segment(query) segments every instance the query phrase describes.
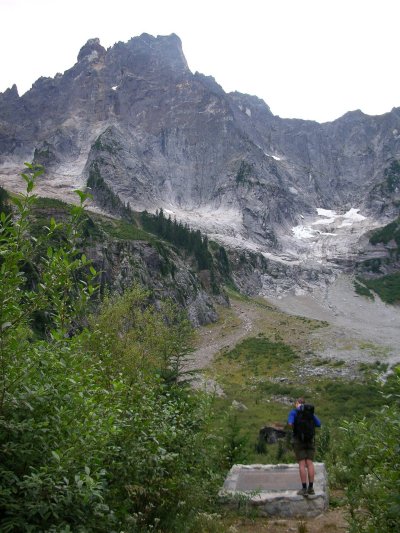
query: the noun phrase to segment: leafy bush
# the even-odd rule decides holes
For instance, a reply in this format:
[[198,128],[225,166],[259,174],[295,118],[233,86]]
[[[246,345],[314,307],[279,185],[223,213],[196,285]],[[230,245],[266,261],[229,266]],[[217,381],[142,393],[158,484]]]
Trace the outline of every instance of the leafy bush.
[[[399,393],[393,397],[389,398],[391,405],[387,405],[375,412],[372,418],[346,422],[342,425],[342,437],[338,438],[331,450],[332,473],[336,483],[342,486],[346,486],[346,493],[350,511],[350,531],[355,533],[372,532],[388,533],[400,530],[400,418]],[[400,392],[400,373],[397,382],[397,391]]]
[[[191,332],[187,321],[177,315],[174,308],[166,302],[161,310],[151,306],[148,295],[139,289],[133,289],[120,299],[107,298],[99,315],[88,320],[88,328],[82,328],[82,318],[88,314],[88,302],[96,292],[96,272],[80,251],[80,222],[86,195],[80,192],[81,205],[73,208],[70,220],[61,225],[52,219],[43,235],[34,238],[30,233],[30,213],[35,200],[32,190],[40,170],[28,164],[28,172],[23,176],[27,183],[27,194],[13,198],[16,213],[0,215],[0,266],[2,277],[0,288],[0,479],[0,530],[5,532],[18,531],[146,531],[150,528],[166,531],[190,531],[200,510],[208,511],[219,482],[219,441],[208,431],[209,403],[203,396],[193,395],[179,381],[182,360],[189,351]],[[38,338],[32,330],[34,314],[41,311],[45,318],[44,336]],[[54,245],[51,238],[57,230],[68,236]],[[26,276],[27,264],[35,273],[34,284]]]
[[363,283],[370,289],[377,293],[383,301],[387,303],[392,304],[396,303],[400,301],[400,273],[397,272],[392,274],[388,275],[375,279],[362,279]]

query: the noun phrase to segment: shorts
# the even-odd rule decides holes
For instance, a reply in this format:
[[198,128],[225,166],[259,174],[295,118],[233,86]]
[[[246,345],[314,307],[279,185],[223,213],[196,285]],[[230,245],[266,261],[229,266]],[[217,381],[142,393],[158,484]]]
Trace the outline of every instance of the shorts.
[[304,443],[295,439],[294,440],[293,444],[293,448],[296,458],[297,462],[298,461],[306,459],[314,460],[315,450],[315,446],[313,442],[311,443]]

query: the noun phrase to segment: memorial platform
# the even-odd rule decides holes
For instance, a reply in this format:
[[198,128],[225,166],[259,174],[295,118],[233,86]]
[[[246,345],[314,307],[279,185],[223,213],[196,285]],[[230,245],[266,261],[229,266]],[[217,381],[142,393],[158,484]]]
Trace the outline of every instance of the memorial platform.
[[327,479],[327,475],[324,463],[314,463],[315,469],[315,476],[314,485],[315,495],[304,497],[296,493],[301,487],[298,464],[288,464],[266,465],[257,464],[251,465],[234,465],[231,469],[220,492],[221,497],[226,504],[235,505],[244,499],[262,515],[286,517],[312,517],[317,516],[327,510],[329,502]]

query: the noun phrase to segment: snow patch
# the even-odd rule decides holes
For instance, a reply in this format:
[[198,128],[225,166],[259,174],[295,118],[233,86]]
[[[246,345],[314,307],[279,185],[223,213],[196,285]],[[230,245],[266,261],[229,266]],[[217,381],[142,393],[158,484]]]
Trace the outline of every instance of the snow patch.
[[277,161],[281,161],[281,158],[277,156],[270,154],[264,151],[264,154],[268,157],[270,157]]
[[[328,236],[335,237],[339,235],[334,231],[343,228],[349,228],[356,224],[365,221],[366,217],[360,214],[358,209],[352,208],[343,214],[339,214],[335,211],[321,208],[316,208],[318,219],[310,221],[307,225],[302,224],[292,228],[292,232],[295,238],[300,240],[305,239],[317,238],[319,236]],[[323,231],[313,228],[316,226],[325,226],[324,229],[334,230],[332,231]],[[328,228],[326,226],[332,226]]]
[[312,221],[312,225],[321,225],[334,223],[336,217],[333,217],[329,218],[325,218],[321,220],[317,220],[313,222]]
[[306,239],[313,238],[315,234],[315,232],[308,226],[299,225],[292,228],[292,231],[296,239]]
[[322,208],[317,208],[317,212],[319,216],[327,217],[329,218],[333,217],[337,215],[336,211],[324,209]]
[[120,87],[117,85],[115,86],[113,86],[112,89],[114,91],[118,89]]
[[359,209],[352,208],[342,216],[345,218],[351,221],[361,221],[366,219],[366,217],[360,214],[359,213]]
[[297,189],[296,189],[293,187],[289,187],[289,190],[292,194],[297,195],[298,193]]
[[249,115],[247,116],[251,117],[251,110],[248,108],[247,107],[245,111],[246,115]]

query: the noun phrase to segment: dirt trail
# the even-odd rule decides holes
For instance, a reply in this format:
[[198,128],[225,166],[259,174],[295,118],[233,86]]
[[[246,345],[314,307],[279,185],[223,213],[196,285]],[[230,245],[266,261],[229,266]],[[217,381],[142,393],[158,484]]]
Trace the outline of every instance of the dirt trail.
[[206,368],[212,361],[215,355],[219,353],[222,349],[231,349],[241,340],[247,336],[260,332],[256,322],[260,319],[260,312],[254,304],[236,300],[232,300],[230,309],[224,312],[221,320],[216,324],[202,328],[199,332],[199,340],[197,349],[191,355],[190,360],[186,365],[185,370],[200,370]]

